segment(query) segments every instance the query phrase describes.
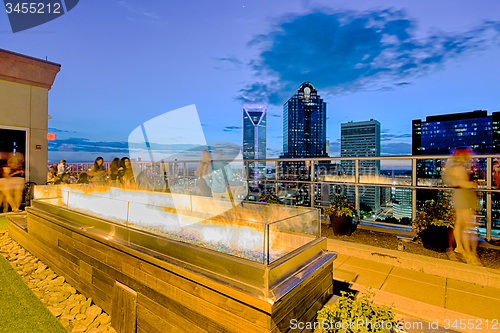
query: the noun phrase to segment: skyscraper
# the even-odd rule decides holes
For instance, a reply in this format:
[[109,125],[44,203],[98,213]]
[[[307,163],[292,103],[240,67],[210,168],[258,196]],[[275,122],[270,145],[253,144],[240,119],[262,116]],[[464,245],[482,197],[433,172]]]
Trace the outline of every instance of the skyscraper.
[[[359,157],[380,156],[380,123],[376,120],[371,119],[370,121],[341,123],[341,157]],[[376,212],[380,209],[380,188],[371,186],[360,189],[360,203],[364,203],[371,207],[372,210]],[[380,171],[380,160],[360,160],[358,166],[360,176],[378,176]],[[341,163],[347,175],[355,175],[355,161],[346,160]],[[354,201],[354,193],[347,193],[348,199]]]
[[426,121],[419,120],[413,120],[412,125],[412,155],[446,155],[451,153],[454,148],[463,147],[468,147],[473,148],[475,152],[484,154],[499,153],[500,149],[500,112],[493,112],[491,116],[487,116],[487,111],[481,110],[476,111],[442,115],[430,116],[426,117]]
[[321,99],[313,85],[308,82],[304,82],[297,91],[283,106],[283,157],[290,158],[326,157],[326,103]]
[[[412,155],[447,155],[452,153],[453,149],[461,147],[471,147],[476,153],[485,154],[493,154],[500,153],[500,112],[493,112],[491,116],[488,115],[486,110],[476,110],[476,111],[442,115],[431,116],[427,116],[425,121],[418,119],[412,121]],[[417,176],[427,178],[439,178],[441,171],[441,160],[417,160]]]
[[[243,159],[266,159],[267,139],[267,106],[263,104],[243,104]],[[248,172],[249,178],[255,179],[259,178],[263,179],[265,176],[265,162],[254,162],[249,164],[249,168]]]

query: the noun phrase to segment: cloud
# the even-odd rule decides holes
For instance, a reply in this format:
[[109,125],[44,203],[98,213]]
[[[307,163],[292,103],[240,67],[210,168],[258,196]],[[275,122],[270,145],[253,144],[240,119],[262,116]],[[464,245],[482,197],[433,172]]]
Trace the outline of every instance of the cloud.
[[49,140],[48,145],[49,151],[69,151],[73,152],[77,151],[92,152],[114,152],[124,154],[128,154],[128,142],[125,141],[121,142],[113,142],[93,141],[83,138],[68,138],[70,139],[50,141]]
[[381,155],[411,155],[412,151],[412,145],[409,143],[389,143],[385,144],[381,144]]
[[75,131],[61,130],[54,128],[50,128],[50,127],[48,128],[49,132],[54,133],[78,133]]
[[384,132],[381,135],[381,141],[387,141],[395,139],[402,139],[411,138],[412,136],[412,134],[410,133],[396,134]]
[[324,9],[304,15],[287,15],[278,19],[279,23],[267,33],[255,37],[248,45],[259,49],[259,56],[247,65],[254,71],[255,81],[248,84],[240,90],[237,99],[242,102],[258,102],[280,105],[286,101],[302,82],[310,81],[323,92],[334,95],[374,89],[389,90],[395,85],[400,86],[410,84],[410,79],[421,75],[425,75],[441,68],[448,60],[488,46],[487,30],[500,30],[498,22],[486,22],[476,28],[459,33],[448,33],[440,32],[429,34],[422,38],[416,37],[416,22],[401,11],[396,11],[391,9],[367,12],[330,12]]
[[276,117],[281,118],[282,116],[283,115],[275,114],[271,114],[272,117]]
[[232,131],[242,129],[242,127],[234,126],[227,126],[222,130],[227,132]]
[[282,153],[282,150],[270,148],[267,148],[266,157],[267,159],[274,158],[279,158]]
[[139,19],[146,20],[152,22],[157,23],[161,22],[161,18],[154,12],[141,6],[140,4],[144,4],[139,2],[127,0],[119,0],[118,3],[126,9],[130,13],[135,15],[135,17],[129,17],[130,20],[135,20],[137,16]]
[[[219,58],[214,59],[219,62],[225,63],[229,63],[235,67],[235,68],[226,69],[229,70],[235,70],[236,67],[238,69],[242,67],[243,66],[243,62],[233,56],[229,57],[225,57]],[[215,68],[217,69],[221,69],[223,68],[217,67]]]

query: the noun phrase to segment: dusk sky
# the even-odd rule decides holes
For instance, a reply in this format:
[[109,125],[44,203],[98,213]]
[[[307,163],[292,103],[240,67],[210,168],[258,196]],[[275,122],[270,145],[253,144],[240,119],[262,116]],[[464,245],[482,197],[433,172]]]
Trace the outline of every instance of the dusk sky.
[[5,13],[0,14],[0,48],[62,64],[49,95],[49,132],[57,134],[57,140],[50,143],[49,158],[52,162],[64,157],[69,161],[93,161],[99,154],[107,159],[127,154],[127,137],[137,126],[168,111],[195,103],[207,141],[225,141],[242,145],[242,104],[247,102],[268,103],[268,157],[276,157],[282,150],[282,122],[283,104],[305,80],[313,83],[321,96],[327,103],[327,136],[331,142],[331,156],[339,156],[340,123],[377,119],[382,125],[382,155],[411,155],[411,121],[431,115],[479,110],[500,111],[500,2],[496,0],[417,0],[339,0],[335,1],[253,0],[212,1],[82,0],[73,10],[55,20],[35,28],[13,34]]

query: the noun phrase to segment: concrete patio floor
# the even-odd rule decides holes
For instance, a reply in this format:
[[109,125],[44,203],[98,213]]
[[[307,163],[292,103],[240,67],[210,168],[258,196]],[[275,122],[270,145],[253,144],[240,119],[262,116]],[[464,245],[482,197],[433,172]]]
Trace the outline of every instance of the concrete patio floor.
[[448,323],[452,324],[456,320],[471,320],[478,329],[460,328],[461,326],[449,327],[453,330],[468,332],[500,332],[500,323],[496,325],[496,329],[492,327],[492,320],[500,321],[500,271],[447,260],[432,258],[393,250],[383,249],[365,245],[328,239],[328,249],[337,252],[338,256],[334,263],[334,278],[338,290],[349,289],[355,291],[362,291],[369,287],[373,288],[376,294],[374,302],[389,305],[393,303],[396,311],[400,314],[420,319],[424,322],[438,321],[441,327]]

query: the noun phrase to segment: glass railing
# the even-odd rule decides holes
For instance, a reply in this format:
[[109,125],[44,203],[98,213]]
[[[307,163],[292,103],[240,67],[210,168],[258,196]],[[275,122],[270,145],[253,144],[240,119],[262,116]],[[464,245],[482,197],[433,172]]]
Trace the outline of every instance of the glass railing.
[[[273,193],[286,205],[325,208],[336,194],[343,194],[359,209],[361,222],[385,227],[404,228],[409,229],[413,220],[425,201],[449,195],[452,189],[442,180],[442,172],[449,155],[440,156],[392,156],[348,158],[344,157],[324,158],[282,159],[231,161],[232,179],[244,183],[244,194],[247,201],[258,201],[266,193]],[[499,155],[475,155],[471,165],[480,207],[477,218],[480,234],[488,239],[500,237],[500,185],[494,179],[494,166],[500,159]],[[147,171],[162,181],[166,181],[177,192],[191,194],[198,184],[198,180],[194,173],[199,163],[191,161],[161,162],[163,163],[139,162],[133,163],[137,170]],[[72,170],[84,171],[90,169],[91,163],[69,163]]]

